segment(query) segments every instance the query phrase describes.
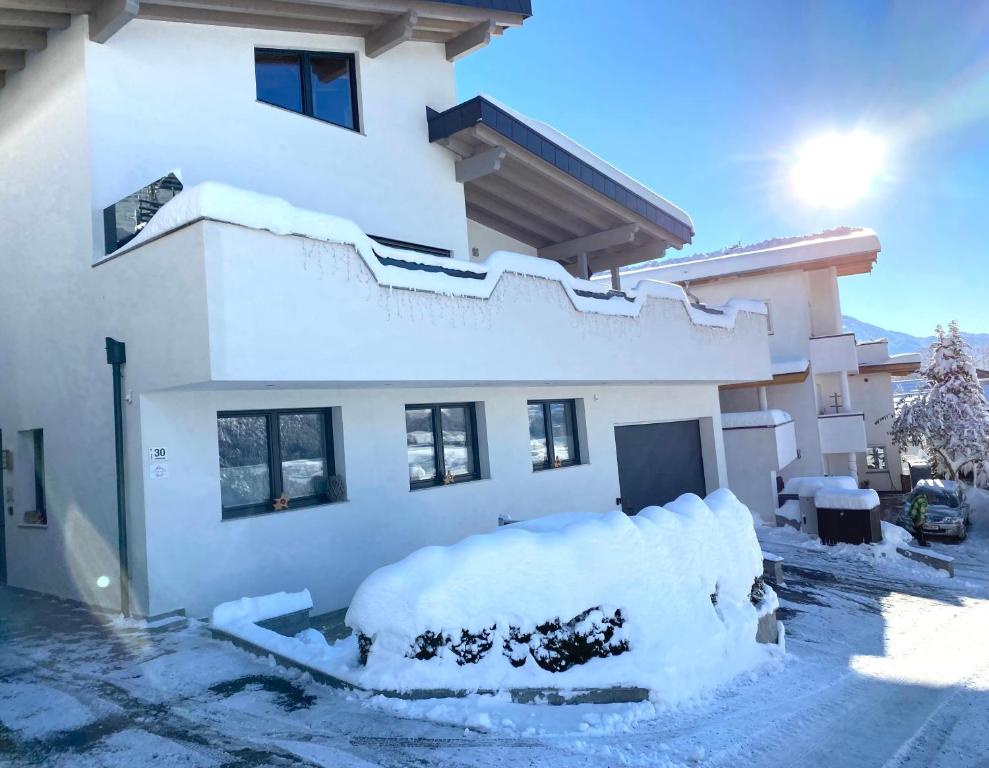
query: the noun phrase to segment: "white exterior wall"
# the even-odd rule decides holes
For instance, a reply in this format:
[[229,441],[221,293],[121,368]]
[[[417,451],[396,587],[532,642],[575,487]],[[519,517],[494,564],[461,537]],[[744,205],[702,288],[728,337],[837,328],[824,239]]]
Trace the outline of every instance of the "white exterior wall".
[[783,425],[729,429],[723,431],[723,435],[728,485],[736,496],[767,523],[774,524],[777,505],[776,474],[791,464],[796,456],[796,441],[794,425],[792,422]]
[[[4,513],[9,584],[104,605],[117,604],[117,592],[95,586],[99,575],[117,576],[111,377],[105,361],[103,316],[107,305],[119,297],[105,294],[91,266],[90,150],[83,57],[86,24],[76,17],[68,30],[50,32],[46,50],[28,54],[28,66],[21,72],[8,73],[6,88],[0,89],[0,304],[3,332],[0,336],[0,424],[5,448],[14,450],[15,473],[2,473],[6,504],[15,514]],[[34,507],[34,481],[29,440],[19,430],[44,429],[48,528],[23,528],[23,512]],[[143,558],[143,537],[138,530],[132,555],[139,565]]]
[[770,352],[774,359],[802,357],[809,358],[809,339],[811,335],[810,302],[806,274],[797,270],[778,273],[727,279],[691,287],[691,292],[708,304],[722,304],[734,296],[768,301],[773,333],[769,338]]
[[842,333],[840,298],[837,280],[837,270],[833,267],[810,271],[806,273],[810,304],[812,336],[826,336]]
[[[533,256],[537,255],[537,249],[522,242],[501,233],[491,228],[468,219],[467,225],[469,245],[471,252],[471,259],[475,261],[482,261],[495,251],[504,250]],[[477,255],[472,254],[476,248]]]
[[[732,295],[768,300],[774,333],[768,338],[773,359],[809,358],[812,331],[811,308],[812,302],[806,272],[793,270],[749,277],[730,278],[690,288],[703,301],[717,303]],[[825,470],[818,429],[814,376],[809,375],[805,382],[767,386],[768,407],[788,412],[793,419],[798,457],[780,472],[785,477],[822,475]],[[727,413],[759,409],[756,387],[749,389],[727,390],[721,394],[722,406]],[[760,478],[770,467],[769,462],[755,464],[746,452],[740,451],[733,462],[733,453],[726,454],[729,464],[735,463],[740,474],[758,469]]]
[[889,436],[889,430],[892,420],[878,421],[884,417],[894,412],[892,392],[892,376],[886,373],[871,373],[849,377],[849,385],[855,409],[863,412],[865,416],[865,426],[868,446],[881,446],[886,449],[887,471],[867,471],[865,455],[858,456],[859,478],[868,481],[870,486],[879,491],[897,491],[901,489],[901,464],[900,451],[892,442]]
[[[375,389],[164,392],[144,396],[128,410],[140,409],[142,457],[155,445],[169,448],[169,478],[145,481],[152,615],[184,607],[192,615],[204,615],[216,603],[241,596],[310,588],[317,612],[346,606],[357,584],[372,570],[426,544],[447,544],[469,534],[492,530],[501,514],[520,519],[563,511],[606,511],[614,508],[619,491],[614,435],[615,424],[702,418],[708,490],[725,484],[716,390],[716,386],[603,386],[427,389]],[[343,454],[348,493],[347,502],[227,521],[221,521],[216,415],[219,410],[340,406],[344,440],[335,449]],[[409,491],[404,414],[406,403],[470,401],[484,403],[478,414],[490,475],[487,480]],[[586,465],[532,472],[526,400],[550,397],[583,399]]]
[[[86,76],[90,87],[89,120],[92,135],[94,256],[103,257],[102,209],[177,168],[187,187],[204,181],[225,182],[247,190],[280,196],[297,206],[347,217],[371,234],[450,249],[457,258],[469,258],[463,188],[455,179],[453,155],[428,141],[426,106],[442,110],[456,104],[453,65],[446,60],[442,44],[403,44],[375,59],[364,57],[361,38],[133,20],[104,45],[86,42]],[[254,47],[263,47],[356,53],[361,133],[256,101]]]

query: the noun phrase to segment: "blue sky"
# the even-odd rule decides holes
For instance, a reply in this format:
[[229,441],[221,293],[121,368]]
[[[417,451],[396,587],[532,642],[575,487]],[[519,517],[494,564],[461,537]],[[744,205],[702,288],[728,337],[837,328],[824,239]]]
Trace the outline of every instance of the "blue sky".
[[[525,25],[457,64],[458,94],[462,99],[484,92],[558,128],[686,210],[694,220],[696,236],[685,252],[710,250],[735,243],[813,232],[843,224],[874,227],[884,246],[873,274],[841,278],[842,311],[865,321],[904,332],[927,336],[936,323],[957,319],[965,331],[989,332],[989,3],[921,0],[898,3],[835,2],[600,0],[533,0],[534,15]],[[885,171],[866,199],[841,210],[812,208],[795,196],[786,176],[787,163],[802,142],[824,132],[866,129],[887,142]]]

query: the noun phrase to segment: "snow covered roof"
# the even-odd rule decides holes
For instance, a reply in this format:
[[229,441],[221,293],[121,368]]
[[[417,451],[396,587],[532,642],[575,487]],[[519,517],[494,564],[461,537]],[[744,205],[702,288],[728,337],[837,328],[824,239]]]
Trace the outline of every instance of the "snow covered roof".
[[856,349],[860,374],[885,372],[895,375],[908,375],[917,371],[922,363],[922,356],[920,352],[902,353],[894,355],[889,355],[887,338],[867,341],[856,341]]
[[654,274],[661,279],[678,282],[707,280],[734,275],[790,269],[813,269],[832,265],[837,266],[839,275],[861,273],[870,271],[881,245],[875,231],[865,228],[843,227],[803,236],[771,239],[750,245],[738,245],[707,253],[697,254],[671,259],[661,259],[627,267],[624,273],[628,275]]
[[457,179],[463,182],[468,218],[536,248],[539,255],[569,265],[586,256],[593,273],[659,256],[669,247],[679,248],[691,241],[694,233],[692,219],[680,208],[549,125],[530,118],[487,96],[477,96],[442,112],[430,111],[428,118],[429,140],[447,148],[457,156]]
[[638,317],[645,303],[652,297],[680,301],[693,324],[733,329],[738,312],[766,315],[765,303],[743,299],[733,299],[720,308],[692,303],[679,285],[645,280],[633,291],[615,292],[604,285],[572,276],[557,261],[499,250],[480,263],[460,260],[392,247],[372,240],[352,221],[324,213],[297,208],[280,198],[247,191],[216,182],[205,182],[186,189],[163,206],[137,236],[112,254],[114,258],[195,222],[205,220],[223,222],[282,235],[298,236],[328,242],[352,245],[380,285],[450,295],[489,299],[505,272],[559,281],[577,311],[597,314]]
[[605,175],[615,180],[657,207],[689,226],[693,231],[693,221],[685,211],[634,178],[620,170],[568,136],[547,123],[529,117],[487,94],[481,94],[481,98],[488,101],[586,163]]

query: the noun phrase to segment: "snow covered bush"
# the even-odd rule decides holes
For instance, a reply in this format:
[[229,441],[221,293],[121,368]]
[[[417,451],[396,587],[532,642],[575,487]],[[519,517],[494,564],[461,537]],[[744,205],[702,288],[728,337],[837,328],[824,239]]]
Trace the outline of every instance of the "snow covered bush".
[[345,619],[355,636],[332,647],[332,673],[367,688],[399,690],[415,689],[494,690],[535,687],[562,688],[640,686],[674,700],[718,684],[770,657],[776,651],[756,643],[757,618],[776,597],[761,580],[762,558],[748,509],[727,490],[718,490],[703,500],[689,493],[664,507],[650,507],[631,518],[620,512],[554,515],[508,526],[443,547],[427,547],[371,574],[358,588]]
[[936,328],[937,339],[931,346],[931,356],[920,372],[928,385],[924,391],[901,402],[893,419],[890,435],[894,443],[903,449],[911,445],[919,445],[932,457],[936,470],[951,479],[957,479],[960,470],[968,470],[977,476],[982,474],[985,463],[989,460],[989,407],[978,379],[970,348],[960,335],[957,323],[952,320],[946,333],[940,325]]

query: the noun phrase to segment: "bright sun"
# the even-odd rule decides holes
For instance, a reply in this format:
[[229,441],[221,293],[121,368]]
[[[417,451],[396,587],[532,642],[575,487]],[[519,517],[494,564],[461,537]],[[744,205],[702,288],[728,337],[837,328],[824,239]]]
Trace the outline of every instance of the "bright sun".
[[856,202],[865,196],[882,169],[884,154],[884,144],[876,137],[861,130],[846,134],[831,133],[811,140],[801,147],[796,155],[791,174],[791,179],[797,195],[810,205],[837,208],[847,206]]

